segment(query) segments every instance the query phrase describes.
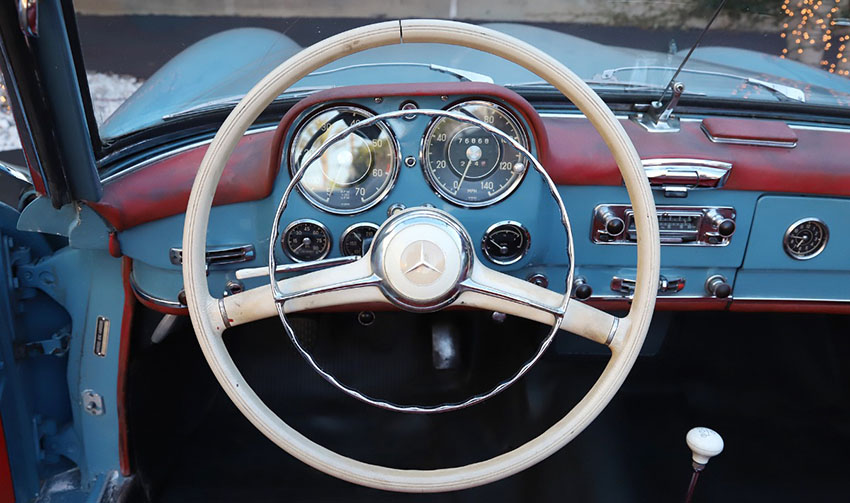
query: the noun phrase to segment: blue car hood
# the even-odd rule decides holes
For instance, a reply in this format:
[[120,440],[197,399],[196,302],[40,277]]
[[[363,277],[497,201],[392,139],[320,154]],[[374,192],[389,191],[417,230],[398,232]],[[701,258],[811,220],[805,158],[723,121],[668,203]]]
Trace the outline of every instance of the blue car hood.
[[[202,40],[184,50],[148,79],[101,127],[101,137],[114,138],[163,122],[164,117],[217,103],[237,100],[272,69],[300,50],[300,46],[284,34],[260,28],[244,28],[225,31]],[[320,88],[360,84],[457,81],[457,76],[428,69],[430,64],[470,71],[489,76],[496,84],[521,84],[540,81],[538,77],[519,66],[492,55],[471,49],[433,44],[402,44],[372,49],[345,57],[302,79],[294,88]],[[659,67],[677,66],[685,52],[673,54],[606,45],[544,28],[510,23],[494,23],[485,25],[534,45],[563,63],[585,80],[599,80],[606,69],[632,67],[608,77],[610,83],[635,81],[664,86],[672,72]],[[825,104],[839,105],[838,98],[850,101],[850,80],[789,60],[749,50],[725,47],[697,48],[687,68],[693,70],[719,72],[757,78],[805,90],[808,96],[825,96],[833,101]],[[719,82],[716,78],[710,83],[699,83],[697,91],[711,96],[728,94],[737,84],[733,81]],[[387,62],[406,63],[410,65],[356,67],[334,72],[325,71],[351,66]],[[699,76],[683,74],[682,79],[692,91]],[[763,89],[753,97],[759,99],[777,99]],[[658,67],[646,72],[645,67]]]

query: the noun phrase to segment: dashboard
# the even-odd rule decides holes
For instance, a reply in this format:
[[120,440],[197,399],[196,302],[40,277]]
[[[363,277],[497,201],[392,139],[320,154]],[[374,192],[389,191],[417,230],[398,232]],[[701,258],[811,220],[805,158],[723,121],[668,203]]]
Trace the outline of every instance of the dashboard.
[[[234,153],[217,190],[208,236],[209,284],[214,295],[230,294],[262,284],[267,279],[240,277],[239,270],[266,266],[273,215],[290,179],[305,163],[301,179],[284,212],[275,249],[277,263],[295,263],[362,254],[380,224],[400,208],[425,205],[440,208],[458,218],[477,245],[477,259],[498,270],[562,292],[605,309],[627,309],[635,276],[636,250],[628,196],[608,148],[581,114],[551,106],[533,106],[520,96],[499,86],[480,83],[341,87],[313,94],[292,107],[277,126],[250,129]],[[811,124],[710,117],[683,118],[679,132],[655,133],[624,116],[620,119],[642,157],[655,196],[662,236],[662,263],[657,309],[850,312],[850,221],[842,216],[850,213],[850,130]],[[104,200],[91,206],[115,227],[123,254],[133,260],[131,283],[140,301],[164,312],[184,313],[180,253],[184,202],[207,141],[147,159],[106,182]],[[571,220],[575,257],[575,284],[565,285],[570,260],[556,205],[544,181],[514,145],[474,125],[444,117],[413,113],[369,123],[379,113],[433,109],[470,115],[498,129],[536,156],[556,183]],[[339,140],[315,156],[326,140],[342,132]]]

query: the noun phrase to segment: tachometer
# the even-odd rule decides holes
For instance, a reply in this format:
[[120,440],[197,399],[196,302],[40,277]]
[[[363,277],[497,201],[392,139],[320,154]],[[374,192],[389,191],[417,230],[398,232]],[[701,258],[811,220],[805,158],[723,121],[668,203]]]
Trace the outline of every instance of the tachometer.
[[[373,125],[356,130],[334,144],[320,157],[308,166],[299,184],[299,189],[313,204],[331,213],[350,214],[365,210],[379,203],[390,189],[398,172],[398,151],[394,137],[387,126],[381,121]],[[365,110],[349,106],[336,106],[321,111],[304,122],[296,132],[290,148],[290,169],[293,175],[309,155],[331,137],[353,124],[373,116]]]
[[[508,196],[517,186],[525,174],[528,161],[522,153],[507,141],[477,126],[446,117],[438,117],[430,124],[424,140],[423,164],[426,177],[437,192],[448,201],[462,206],[477,207],[492,204]],[[453,106],[449,110],[473,116],[501,130],[527,148],[528,142],[526,135],[519,122],[508,110],[494,103],[483,101],[469,101]]]

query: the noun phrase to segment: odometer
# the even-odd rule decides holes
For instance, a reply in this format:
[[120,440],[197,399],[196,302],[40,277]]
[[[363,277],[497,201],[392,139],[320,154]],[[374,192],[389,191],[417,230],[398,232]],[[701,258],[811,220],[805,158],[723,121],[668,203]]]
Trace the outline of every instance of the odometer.
[[[398,154],[394,137],[383,121],[357,130],[338,141],[308,166],[298,186],[302,193],[315,205],[331,213],[350,214],[365,210],[380,202],[390,189],[398,171]],[[335,106],[321,111],[305,121],[295,134],[290,148],[289,165],[293,175],[308,158],[330,138],[352,125],[373,115],[365,110],[349,106]]]
[[[452,203],[469,207],[485,206],[496,202],[508,196],[518,185],[526,171],[528,161],[523,154],[506,140],[495,135],[481,127],[446,117],[438,117],[430,124],[424,140],[423,163],[426,177],[438,194]],[[504,108],[494,103],[483,101],[467,101],[452,107],[448,110],[470,115],[500,130],[528,149],[528,140],[518,120]]]

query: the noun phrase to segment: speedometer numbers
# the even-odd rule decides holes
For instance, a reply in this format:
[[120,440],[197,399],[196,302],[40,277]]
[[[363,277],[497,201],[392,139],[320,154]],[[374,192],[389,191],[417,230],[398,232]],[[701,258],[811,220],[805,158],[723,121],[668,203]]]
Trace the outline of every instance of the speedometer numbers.
[[[478,126],[446,117],[437,117],[430,125],[423,141],[423,164],[426,178],[441,197],[457,205],[468,207],[479,207],[494,203],[508,196],[518,185],[525,173],[528,161],[523,154],[506,140],[497,136]],[[528,149],[528,141],[518,121],[503,107],[487,101],[468,101],[451,107],[449,111],[470,115],[500,130]]]
[[[381,121],[349,133],[331,146],[308,166],[299,184],[299,189],[315,205],[331,213],[348,214],[359,212],[378,204],[391,188],[398,171],[398,149],[394,138],[387,126]],[[290,150],[289,165],[293,175],[309,157],[329,139],[349,127],[373,115],[365,110],[349,106],[336,106],[321,111],[304,122],[295,134]]]

